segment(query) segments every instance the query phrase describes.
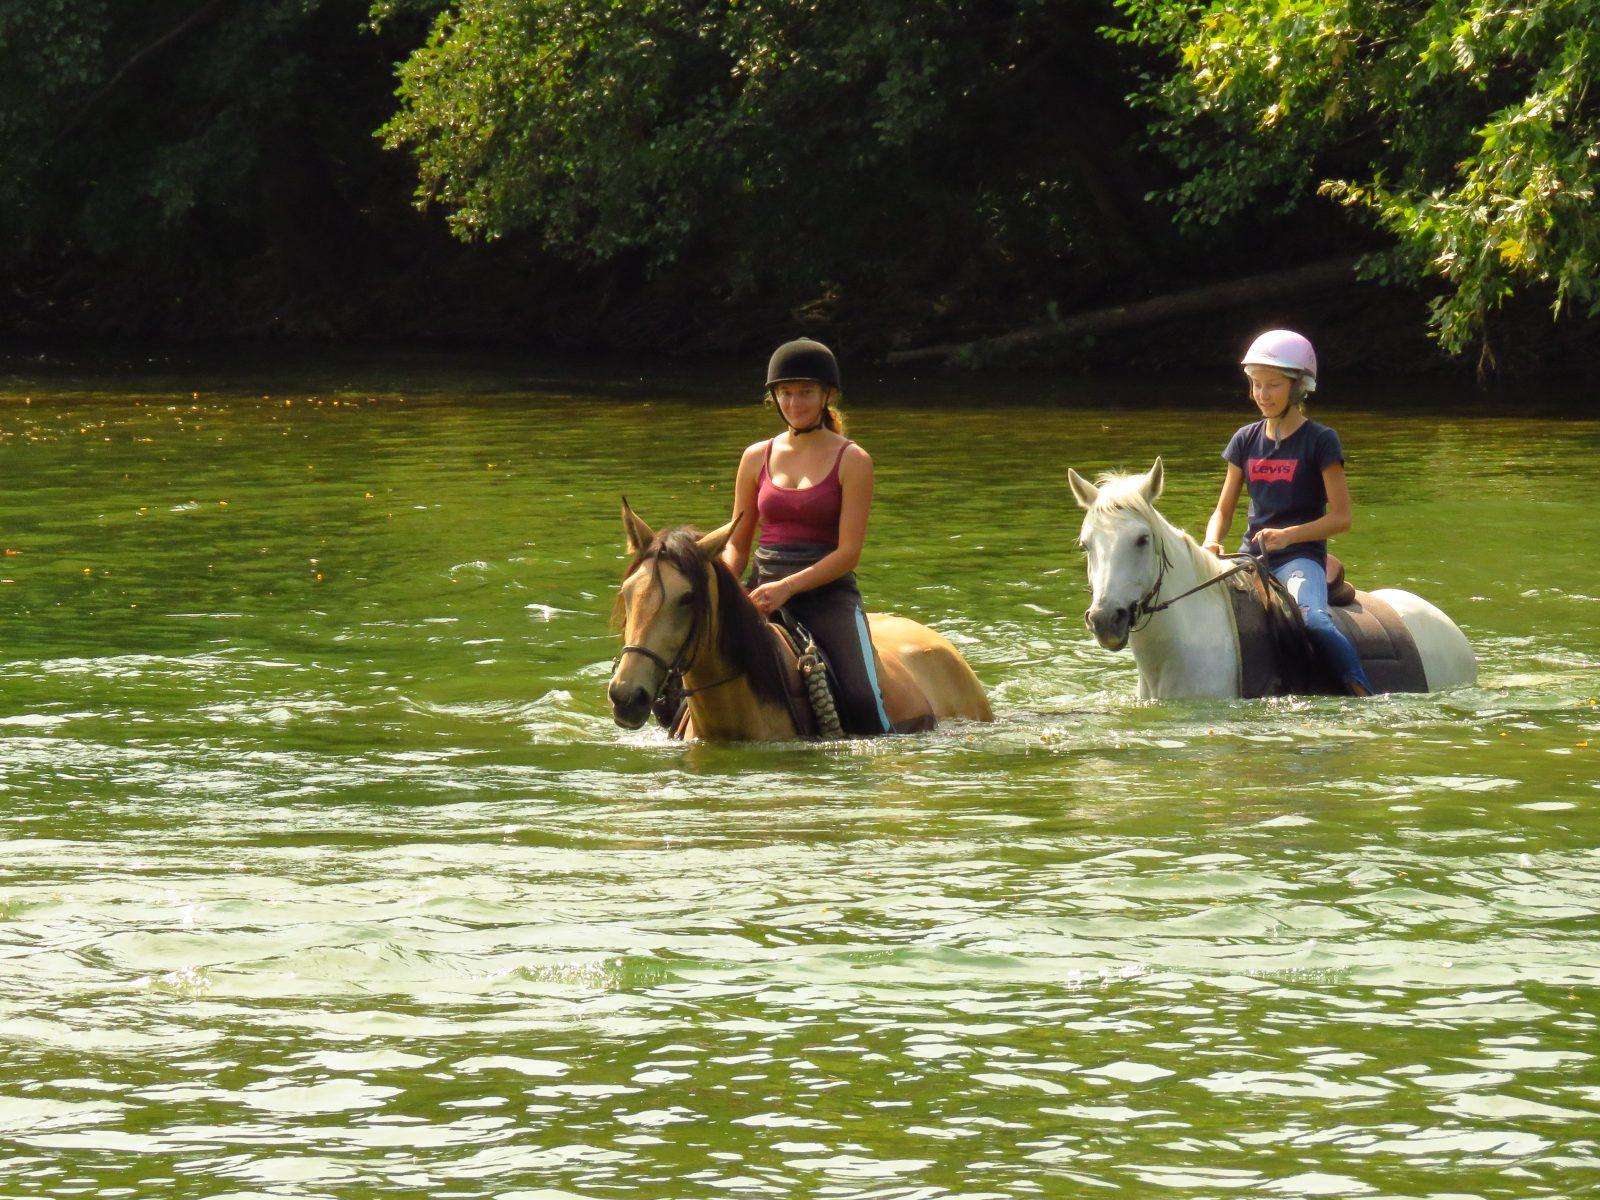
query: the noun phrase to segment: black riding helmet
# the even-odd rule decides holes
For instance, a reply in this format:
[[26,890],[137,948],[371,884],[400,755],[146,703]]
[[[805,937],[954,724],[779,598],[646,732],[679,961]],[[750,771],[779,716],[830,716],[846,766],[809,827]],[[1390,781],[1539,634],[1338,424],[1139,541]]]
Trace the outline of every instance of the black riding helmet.
[[782,382],[812,381],[837,391],[842,389],[837,361],[831,350],[819,342],[808,338],[801,338],[784,343],[771,356],[767,373],[767,390]]

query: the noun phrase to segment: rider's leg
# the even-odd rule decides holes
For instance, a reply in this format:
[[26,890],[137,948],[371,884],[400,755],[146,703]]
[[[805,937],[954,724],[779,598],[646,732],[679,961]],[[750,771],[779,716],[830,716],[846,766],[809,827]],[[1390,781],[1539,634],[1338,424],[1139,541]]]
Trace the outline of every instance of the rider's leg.
[[874,735],[891,732],[863,605],[853,581],[849,576],[811,592],[797,593],[785,606],[814,636],[830,662],[840,693],[835,697],[842,726],[846,733]]
[[1309,636],[1324,664],[1352,695],[1370,695],[1374,690],[1365,672],[1355,648],[1334,623],[1328,611],[1326,568],[1314,559],[1306,557],[1292,559],[1274,568],[1272,573],[1286,586],[1301,608]]

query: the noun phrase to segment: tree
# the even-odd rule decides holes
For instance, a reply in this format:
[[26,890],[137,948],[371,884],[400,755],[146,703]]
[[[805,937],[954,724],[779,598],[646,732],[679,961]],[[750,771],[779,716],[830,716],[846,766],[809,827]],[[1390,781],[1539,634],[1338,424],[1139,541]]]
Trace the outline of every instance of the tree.
[[1556,313],[1573,305],[1600,312],[1600,219],[1593,196],[1600,165],[1600,112],[1591,86],[1600,72],[1600,0],[1529,0],[1515,5],[1479,0],[1216,0],[1117,0],[1129,23],[1112,35],[1158,51],[1170,68],[1149,78],[1139,98],[1155,112],[1155,139],[1186,177],[1167,193],[1183,223],[1213,227],[1264,204],[1291,209],[1315,193],[1369,214],[1394,239],[1398,253],[1370,261],[1375,274],[1442,280],[1447,288],[1433,303],[1434,330],[1444,347],[1459,352],[1480,335],[1490,314],[1517,291],[1547,285]]
[[[700,270],[727,296],[775,287],[813,296],[831,283],[939,295],[958,294],[975,279],[1009,278],[1014,289],[1051,274],[1093,278],[1140,258],[1143,240],[1130,218],[1145,185],[1137,164],[1119,156],[1136,129],[1123,110],[1124,77],[1093,36],[1108,7],[1033,0],[517,0],[458,0],[438,20],[427,42],[400,67],[400,110],[383,129],[388,146],[410,150],[420,168],[419,202],[438,207],[461,237],[491,239],[526,231],[560,254],[594,265],[632,259],[651,272]],[[381,2],[373,12],[380,25],[395,7]]]
[[[87,323],[145,335],[184,328],[176,312],[188,298],[207,311],[228,303],[247,279],[265,273],[296,282],[314,275],[332,276],[374,239],[364,210],[387,187],[403,217],[405,183],[371,135],[393,105],[387,93],[393,58],[367,27],[368,0],[147,0],[135,5],[99,0],[0,0],[0,191],[1,263],[12,286],[0,298],[30,314],[100,313]],[[258,330],[288,288],[273,283],[273,298],[241,301],[240,321]]]

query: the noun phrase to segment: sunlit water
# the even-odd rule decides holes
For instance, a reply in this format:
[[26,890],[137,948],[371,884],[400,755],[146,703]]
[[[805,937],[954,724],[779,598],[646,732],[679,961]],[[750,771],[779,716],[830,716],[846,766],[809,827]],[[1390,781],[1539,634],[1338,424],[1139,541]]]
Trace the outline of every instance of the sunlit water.
[[1480,687],[1443,696],[1205,703],[1136,703],[1132,660],[1093,647],[1078,620],[1087,599],[1065,471],[1167,464],[1166,513],[1197,531],[1220,482],[1220,446],[1249,414],[1234,391],[1030,386],[1027,398],[981,379],[941,385],[935,404],[907,378],[863,387],[851,416],[878,465],[878,496],[862,583],[870,604],[931,622],[961,645],[990,690],[999,721],[875,743],[689,748],[612,724],[603,693],[616,643],[606,621],[621,564],[620,492],[652,523],[721,524],[739,448],[772,431],[772,417],[726,381],[427,370],[182,370],[89,378],[47,368],[0,376],[5,662],[0,731],[0,1193],[57,1196],[949,1197],[1216,1196],[1568,1197],[1600,1187],[1600,817],[1600,423],[1430,411],[1331,394],[1322,409],[1349,449],[1358,528],[1338,544],[1358,584],[1415,589],[1455,615],[1481,655]]

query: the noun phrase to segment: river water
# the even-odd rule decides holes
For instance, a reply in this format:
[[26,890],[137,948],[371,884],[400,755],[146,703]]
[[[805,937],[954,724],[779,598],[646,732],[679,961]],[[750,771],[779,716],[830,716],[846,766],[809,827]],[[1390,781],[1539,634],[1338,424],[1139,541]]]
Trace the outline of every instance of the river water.
[[1166,514],[1198,531],[1216,494],[1225,437],[1251,414],[1234,386],[1143,388],[896,377],[864,385],[851,419],[878,464],[878,496],[861,584],[870,604],[932,623],[960,645],[991,692],[998,721],[874,743],[690,748],[612,724],[603,694],[616,641],[606,622],[622,559],[619,493],[653,524],[721,524],[739,449],[773,430],[773,418],[723,375],[569,372],[417,360],[316,366],[171,365],[85,373],[49,363],[0,373],[5,651],[0,722],[0,1192],[7,1196],[330,1196],[997,1198],[1048,1196],[1569,1197],[1600,1187],[1600,423],[1330,389],[1321,410],[1348,448],[1358,528],[1337,544],[1357,584],[1417,590],[1457,617],[1482,659],[1479,687],[1439,696],[1220,703],[1137,703],[1132,659],[1094,647],[1078,619],[1088,600],[1065,471],[1167,465]]

